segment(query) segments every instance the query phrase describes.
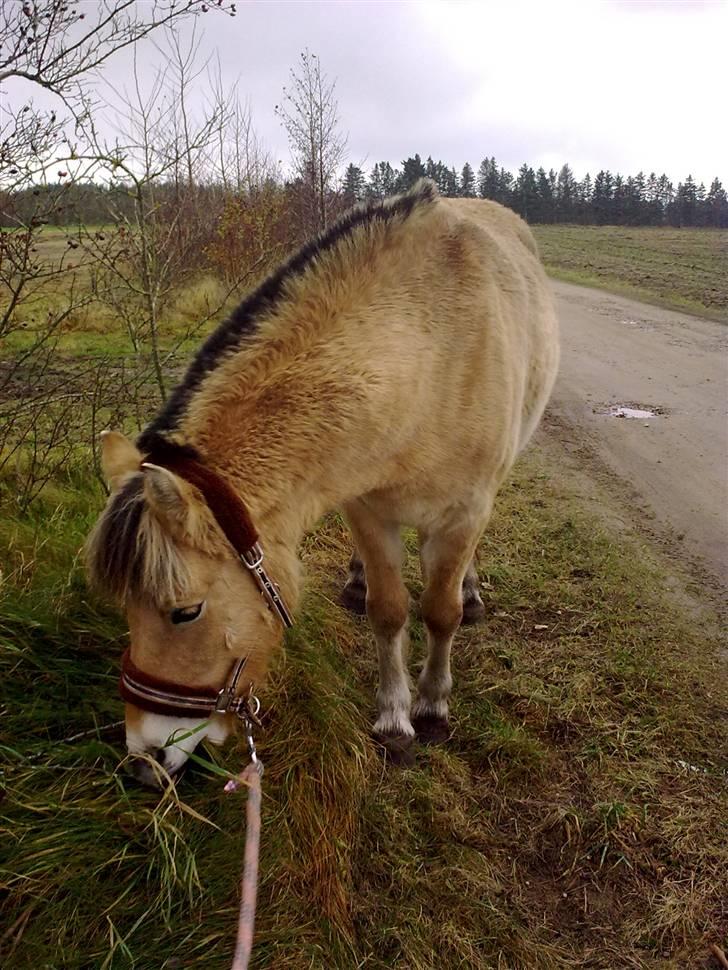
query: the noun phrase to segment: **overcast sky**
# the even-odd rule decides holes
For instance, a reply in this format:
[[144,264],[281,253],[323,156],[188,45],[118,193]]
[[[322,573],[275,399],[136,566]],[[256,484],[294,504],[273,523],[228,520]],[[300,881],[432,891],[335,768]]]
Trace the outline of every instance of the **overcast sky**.
[[[606,168],[626,174],[664,170],[676,183],[689,173],[707,184],[716,175],[728,183],[728,126],[725,119],[728,70],[728,0],[539,0],[459,0],[330,0],[322,1],[239,0],[235,19],[209,14],[199,18],[203,52],[218,54],[226,83],[240,78],[240,92],[249,99],[256,128],[268,150],[286,166],[288,153],[285,137],[273,110],[302,48],[317,54],[327,75],[336,81],[342,127],[349,135],[347,159],[369,169],[375,161],[388,160],[396,165],[416,151],[460,168],[467,159],[475,169],[486,154],[514,172],[523,161],[549,169],[569,161],[578,177]],[[129,69],[119,57],[106,70],[117,83]],[[142,60],[150,68],[159,57],[149,41]]]
[[728,177],[728,130],[726,104],[728,84],[728,2],[643,0],[636,2],[482,0],[478,2],[394,2],[390,0],[329,0],[325,2],[260,2],[238,3],[238,15],[232,22],[219,17],[204,17],[204,46],[218,51],[225,77],[241,76],[241,90],[250,97],[256,128],[278,159],[287,160],[286,142],[273,110],[289,71],[303,46],[318,54],[326,74],[336,79],[341,118],[349,136],[349,160],[367,167],[381,159],[397,163],[415,151],[460,167],[468,159],[475,168],[485,155],[495,155],[499,162],[514,170],[523,162],[555,168],[568,161],[580,177],[606,167],[626,174],[656,170],[678,181],[690,173],[700,181]]

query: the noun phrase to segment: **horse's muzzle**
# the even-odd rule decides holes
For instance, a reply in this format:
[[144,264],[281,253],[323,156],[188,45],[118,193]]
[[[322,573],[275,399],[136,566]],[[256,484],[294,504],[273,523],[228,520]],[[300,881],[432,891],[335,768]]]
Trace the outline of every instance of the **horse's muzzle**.
[[182,773],[186,760],[181,764],[175,766],[169,765],[168,752],[167,748],[160,748],[154,753],[150,753],[148,757],[132,756],[127,763],[127,770],[135,779],[145,786],[158,789],[165,788],[170,778],[174,779]]

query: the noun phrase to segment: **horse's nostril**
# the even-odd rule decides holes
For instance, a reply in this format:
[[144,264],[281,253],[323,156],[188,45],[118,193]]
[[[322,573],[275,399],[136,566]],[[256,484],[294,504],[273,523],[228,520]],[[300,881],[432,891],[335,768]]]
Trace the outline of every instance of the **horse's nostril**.
[[[133,777],[142,784],[149,787],[157,788],[164,787],[166,779],[163,772],[156,769],[147,757],[132,757],[127,763],[128,770]],[[163,748],[149,755],[163,768],[166,754]]]

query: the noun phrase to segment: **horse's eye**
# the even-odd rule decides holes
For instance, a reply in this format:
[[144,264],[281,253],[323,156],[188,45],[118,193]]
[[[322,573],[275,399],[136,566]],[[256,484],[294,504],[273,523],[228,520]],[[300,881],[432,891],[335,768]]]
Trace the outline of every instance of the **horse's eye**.
[[170,616],[171,622],[176,625],[191,622],[197,619],[201,614],[204,601],[194,606],[176,608],[171,611]]

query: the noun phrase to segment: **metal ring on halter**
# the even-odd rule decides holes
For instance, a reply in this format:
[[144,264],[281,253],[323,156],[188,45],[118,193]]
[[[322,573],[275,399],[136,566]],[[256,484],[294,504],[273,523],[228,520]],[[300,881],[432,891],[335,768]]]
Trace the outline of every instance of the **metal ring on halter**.
[[252,709],[248,708],[248,711],[252,717],[256,718],[259,713],[261,708],[261,704],[259,699],[256,695],[250,694],[247,699],[249,706],[252,701],[253,705],[254,705]]

